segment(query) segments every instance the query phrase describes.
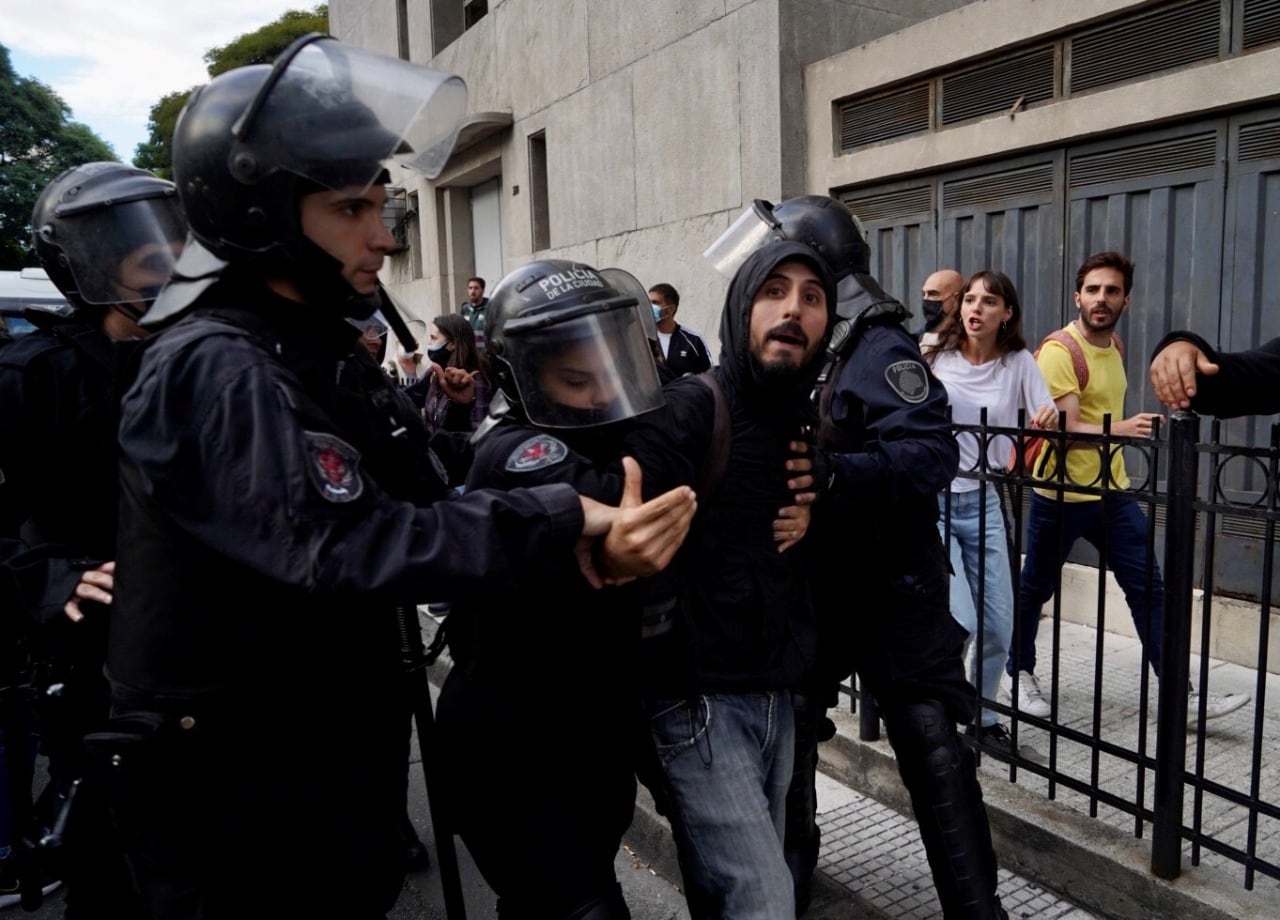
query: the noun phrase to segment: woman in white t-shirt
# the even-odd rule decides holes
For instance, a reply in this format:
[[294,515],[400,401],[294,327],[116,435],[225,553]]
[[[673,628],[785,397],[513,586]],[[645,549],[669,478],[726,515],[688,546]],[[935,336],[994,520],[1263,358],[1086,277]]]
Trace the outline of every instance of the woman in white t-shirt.
[[[951,607],[952,615],[977,641],[970,675],[982,698],[995,699],[1011,643],[1014,606],[1009,551],[1001,502],[994,485],[963,474],[1005,470],[1013,443],[1008,435],[988,436],[958,431],[959,474],[940,498],[940,529],[947,538],[946,503],[950,502]],[[990,270],[973,274],[964,289],[959,322],[952,324],[926,356],[948,393],[954,423],[979,425],[985,408],[987,426],[1011,428],[1019,425],[1018,412],[1025,409],[1029,425],[1056,429],[1059,414],[1035,360],[1021,333],[1021,310],[1016,289],[1007,276]],[[982,709],[978,737],[989,747],[1011,750],[1008,733],[993,710]]]

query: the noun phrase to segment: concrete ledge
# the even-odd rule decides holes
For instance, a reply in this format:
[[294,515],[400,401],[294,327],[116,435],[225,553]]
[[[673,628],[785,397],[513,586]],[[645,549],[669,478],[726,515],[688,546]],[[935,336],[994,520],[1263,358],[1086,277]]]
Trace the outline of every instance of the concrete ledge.
[[[1215,659],[1253,668],[1258,666],[1261,609],[1259,603],[1218,595],[1212,598],[1210,646],[1209,655]],[[1097,628],[1097,568],[1068,562],[1062,569],[1062,616],[1064,621]],[[1133,638],[1138,638],[1123,594],[1112,573],[1107,574],[1105,631]],[[1272,611],[1269,616],[1266,668],[1271,673],[1280,674],[1280,613]],[[1192,610],[1192,652],[1199,655],[1203,614],[1203,590],[1195,589]],[[1045,605],[1044,616],[1052,614],[1052,599]]]
[[[1000,865],[1099,915],[1120,920],[1235,920],[1245,917],[1280,917],[1280,891],[1245,890],[1240,879],[1210,867],[1184,865],[1182,877],[1170,882],[1150,874],[1150,843],[986,773],[980,777]],[[820,770],[826,775],[906,815],[912,814],[909,799],[900,779],[894,755],[885,738],[875,742],[859,741],[857,718],[842,710],[829,713],[839,728],[836,737],[820,746]]]

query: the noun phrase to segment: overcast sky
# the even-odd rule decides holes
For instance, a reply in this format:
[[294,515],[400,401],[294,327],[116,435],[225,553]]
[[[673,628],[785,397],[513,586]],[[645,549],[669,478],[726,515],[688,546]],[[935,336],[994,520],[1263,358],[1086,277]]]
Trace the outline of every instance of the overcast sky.
[[203,53],[277,19],[286,10],[313,10],[319,0],[113,0],[0,0],[0,43],[7,47],[16,76],[35,78],[53,88],[72,109],[72,119],[85,124],[110,144],[122,161],[131,162],[136,145],[146,139],[149,110],[166,93],[184,90],[208,80]]

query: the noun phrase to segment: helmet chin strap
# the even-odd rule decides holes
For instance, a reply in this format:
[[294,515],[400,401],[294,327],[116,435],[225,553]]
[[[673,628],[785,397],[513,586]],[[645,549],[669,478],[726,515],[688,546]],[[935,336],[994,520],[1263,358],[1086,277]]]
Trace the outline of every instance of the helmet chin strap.
[[380,283],[371,294],[361,294],[354,289],[342,274],[343,264],[305,235],[301,235],[296,269],[290,276],[308,303],[334,310],[341,318],[365,320],[381,309],[382,315],[408,353],[416,352],[418,344],[394,302]]
[[120,302],[109,305],[108,309],[118,312],[133,322],[138,323],[146,311],[146,307],[149,307],[153,300],[146,301],[146,306],[140,309],[133,302]]
[[359,294],[342,275],[343,264],[305,235],[301,235],[297,258],[288,273],[290,279],[298,289],[307,303],[332,312],[335,316],[345,319],[368,319],[380,306],[377,296]]

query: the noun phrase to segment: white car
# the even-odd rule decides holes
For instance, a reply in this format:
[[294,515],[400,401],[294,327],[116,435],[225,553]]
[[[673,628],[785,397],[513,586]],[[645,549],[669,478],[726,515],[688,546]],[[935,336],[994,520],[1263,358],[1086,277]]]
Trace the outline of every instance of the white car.
[[24,268],[19,271],[0,271],[0,319],[10,335],[17,337],[31,331],[35,328],[26,315],[28,307],[56,314],[69,314],[73,309],[42,268]]

